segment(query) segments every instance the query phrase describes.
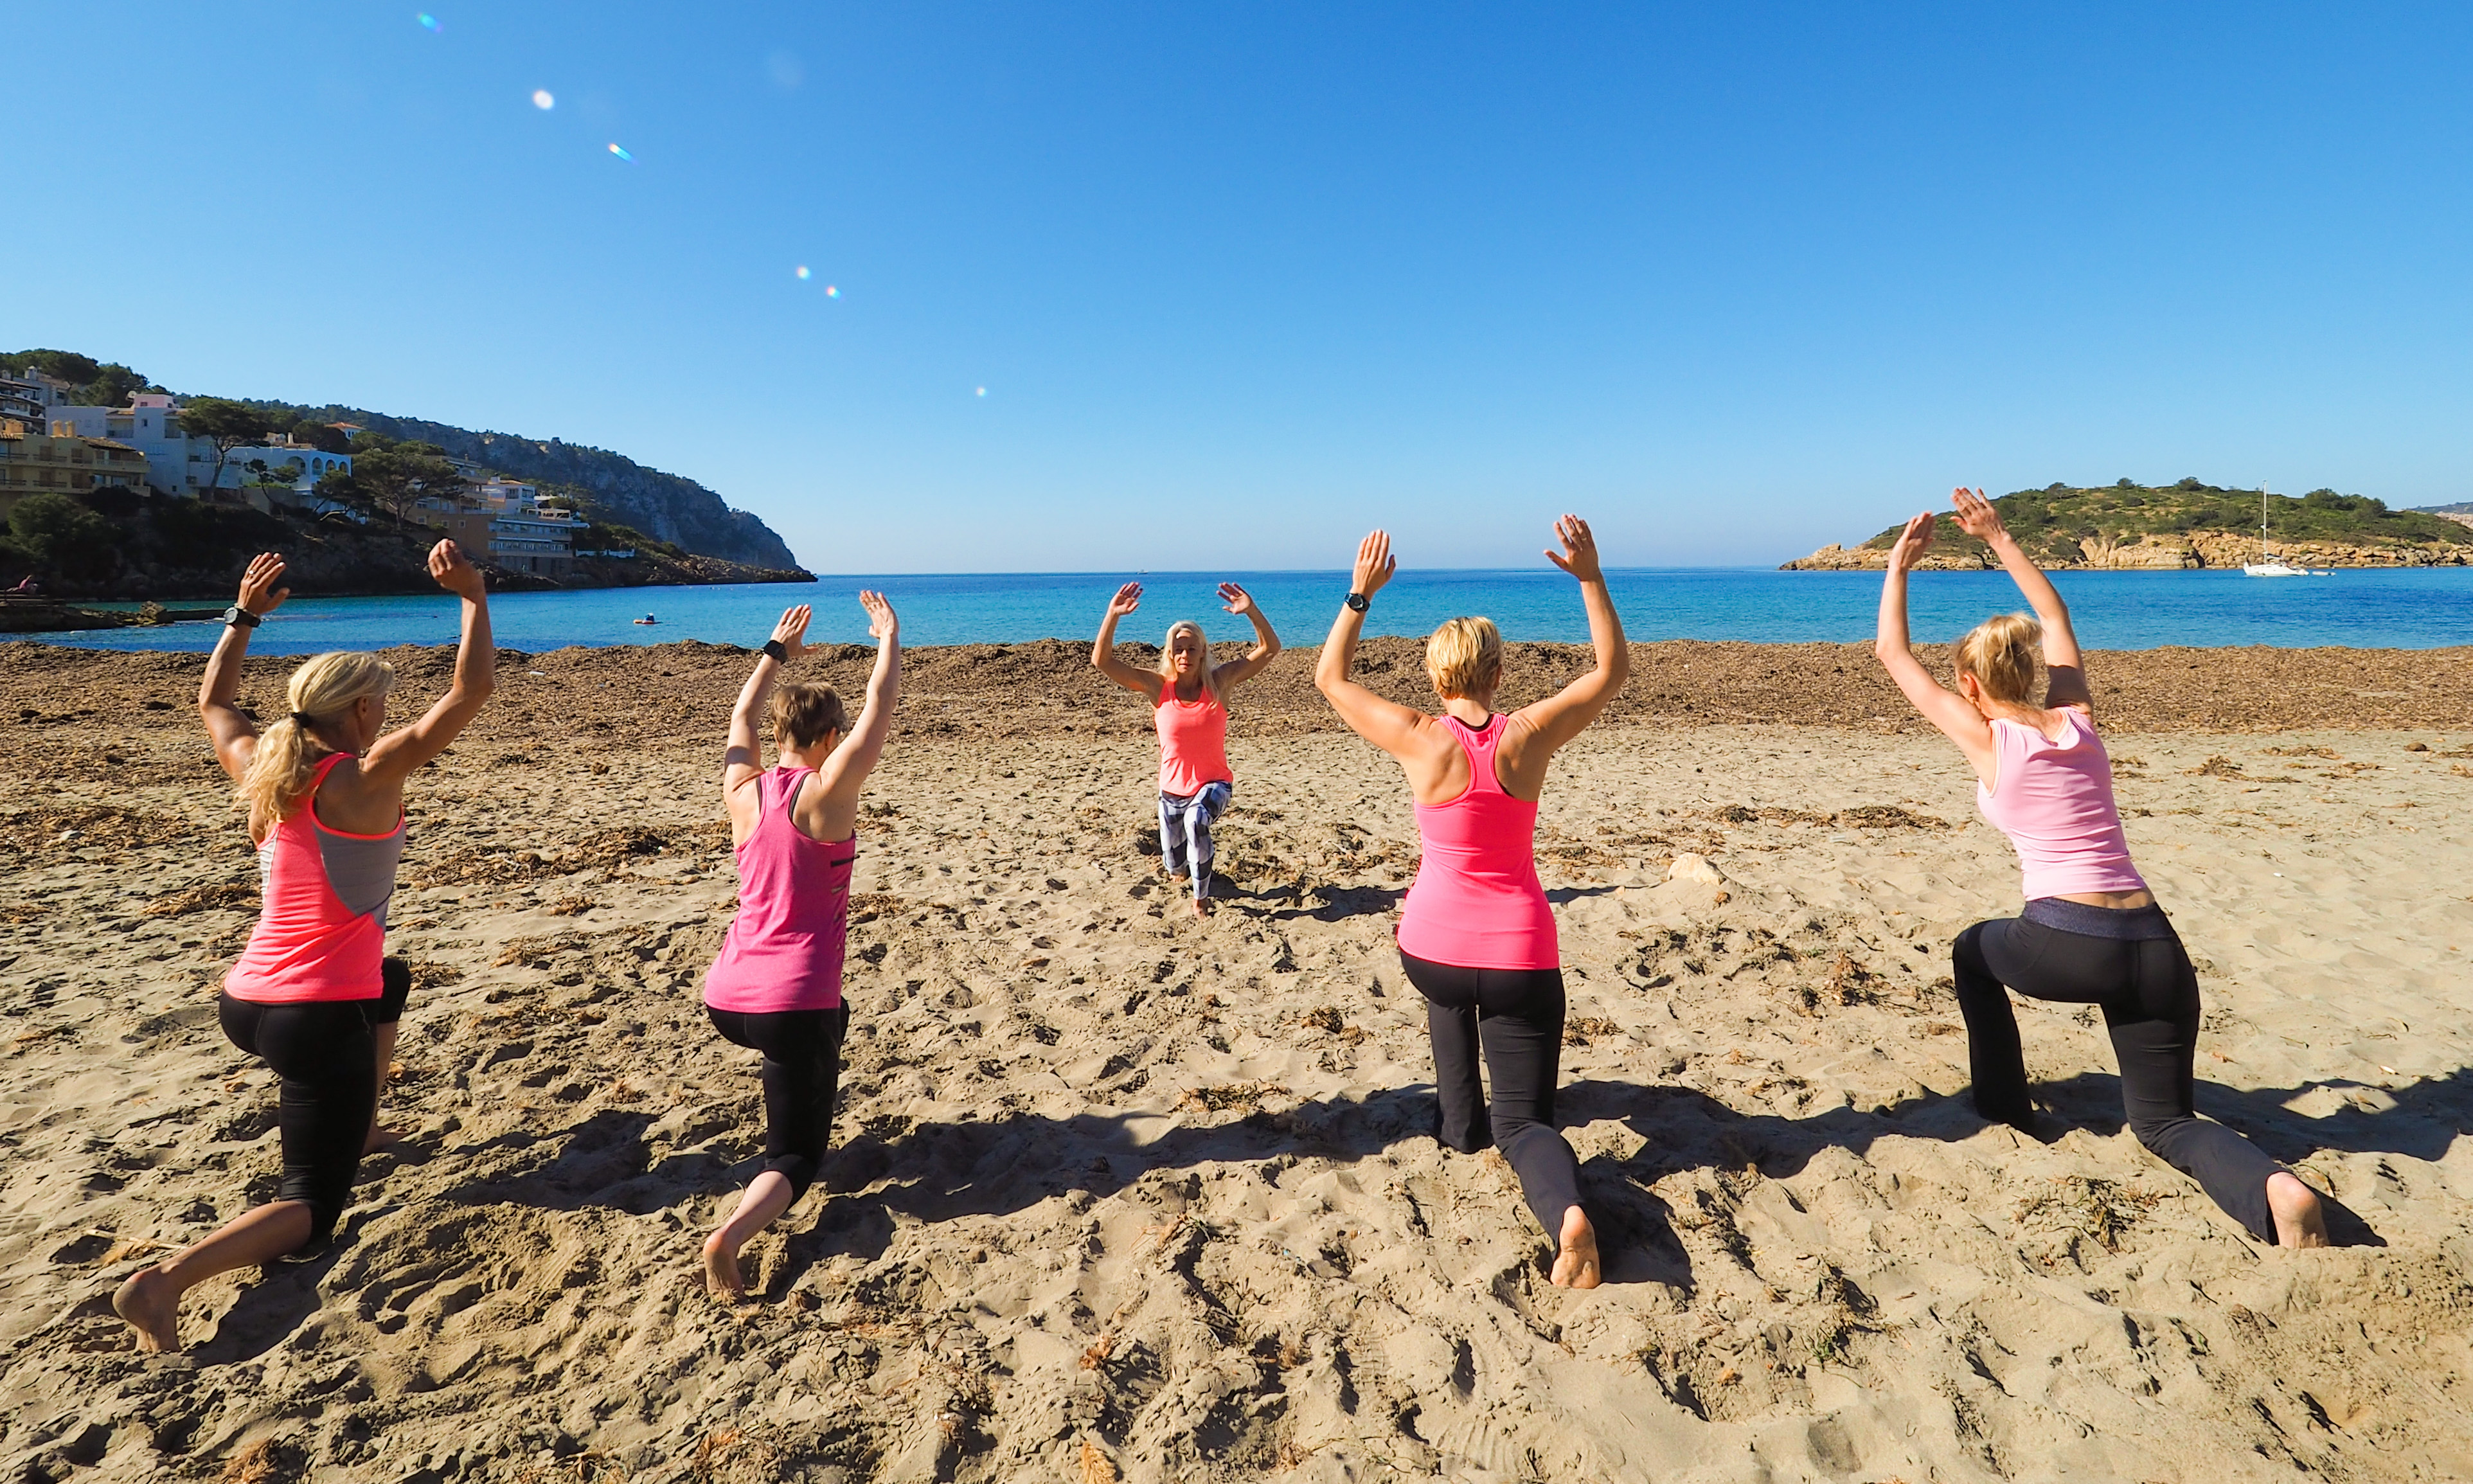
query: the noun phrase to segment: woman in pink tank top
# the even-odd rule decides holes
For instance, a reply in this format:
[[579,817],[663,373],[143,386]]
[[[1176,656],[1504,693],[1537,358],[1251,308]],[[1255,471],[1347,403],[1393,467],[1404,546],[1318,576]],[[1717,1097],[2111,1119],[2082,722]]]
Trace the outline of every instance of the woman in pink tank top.
[[[2009,839],[2021,860],[2025,906],[2019,918],[1978,922],[1959,935],[1953,950],[1955,990],[1968,1028],[1974,1103],[1980,1114],[2033,1135],[2035,1121],[2009,990],[2042,1000],[2101,1006],[2116,1051],[2128,1124],[2145,1146],[2196,1181],[2257,1238],[2297,1248],[2326,1245],[2324,1213],[2316,1192],[2238,1133],[2195,1113],[2195,1041],[2202,1011],[2195,967],[2131,857],[2114,796],[2109,759],[2093,722],[2093,700],[2066,604],[1978,490],[1954,493],[1957,528],[1990,547],[2035,611],[1988,619],[1956,645],[1957,691],[1943,687],[1910,651],[1906,610],[1907,577],[1934,539],[1934,519],[1928,512],[1911,519],[1892,554],[1884,583],[1876,652],[1905,695],[1963,753],[1979,777],[1978,807]],[[2042,704],[2034,700],[2039,643],[2049,679]]]
[[1140,583],[1127,583],[1119,588],[1106,610],[1092,652],[1092,664],[1111,680],[1149,701],[1161,749],[1158,811],[1164,871],[1191,880],[1193,915],[1208,914],[1214,854],[1211,829],[1231,800],[1235,780],[1226,754],[1227,693],[1266,667],[1282,650],[1272,625],[1248,593],[1236,583],[1221,583],[1218,591],[1227,611],[1248,617],[1256,632],[1256,645],[1238,659],[1213,666],[1201,626],[1188,619],[1170,625],[1157,669],[1146,671],[1119,659],[1114,651],[1117,621],[1137,610],[1142,592]]
[[[1588,525],[1568,514],[1555,526],[1562,550],[1548,557],[1579,581],[1597,664],[1555,695],[1506,716],[1492,709],[1501,676],[1501,640],[1492,621],[1453,618],[1435,631],[1428,644],[1426,669],[1444,710],[1435,717],[1381,697],[1348,678],[1367,609],[1396,569],[1385,532],[1367,536],[1357,555],[1354,585],[1319,658],[1315,683],[1353,730],[1399,760],[1408,779],[1424,853],[1397,926],[1405,974],[1426,998],[1436,1070],[1439,1142],[1465,1153],[1498,1145],[1519,1176],[1527,1205],[1557,1250],[1549,1273],[1556,1286],[1596,1287],[1603,1277],[1595,1230],[1579,1199],[1576,1159],[1553,1121],[1565,1000],[1554,921],[1534,867],[1533,839],[1540,797],[1552,754],[1600,714],[1628,678],[1628,651]],[[1494,1080],[1490,1101],[1480,1082],[1479,1052]]]
[[418,722],[389,734],[383,731],[394,671],[372,654],[322,654],[294,670],[281,715],[263,729],[237,703],[250,632],[288,597],[283,559],[269,552],[252,562],[204,676],[198,704],[219,762],[236,784],[258,852],[263,898],[260,920],[217,999],[220,1024],[237,1048],[264,1059],[278,1075],[282,1176],[274,1200],[248,1211],[194,1245],[130,1277],[113,1298],[142,1351],[178,1350],[177,1308],[185,1290],[216,1274],[310,1253],[324,1244],[348,1199],[360,1159],[381,1139],[373,1120],[410,981],[408,967],[383,955],[386,912],[404,838],[403,781],[443,751],[477,713],[492,691],[494,661],[483,577],[451,541],[439,541],[427,557],[430,575],[462,599],[462,635],[451,687]]
[[[731,714],[722,783],[740,883],[738,908],[703,987],[708,1017],[724,1039],[761,1054],[766,1159],[731,1217],[706,1239],[702,1251],[709,1291],[732,1302],[746,1295],[737,1257],[746,1241],[793,1205],[817,1179],[828,1143],[848,1014],[843,978],[859,795],[885,746],[900,686],[899,617],[879,593],[858,594],[878,647],[863,707],[853,724],[839,694],[829,685],[794,681],[775,688],[783,666],[801,655],[812,610],[804,604],[786,610],[760,653]],[[764,770],[756,729],[769,699],[778,764]]]

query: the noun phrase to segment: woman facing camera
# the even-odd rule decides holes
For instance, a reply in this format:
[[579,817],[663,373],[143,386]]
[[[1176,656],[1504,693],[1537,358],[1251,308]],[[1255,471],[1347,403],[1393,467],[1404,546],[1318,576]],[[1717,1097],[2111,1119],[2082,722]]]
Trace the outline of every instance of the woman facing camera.
[[262,730],[236,703],[250,631],[288,597],[283,559],[270,552],[252,562],[204,674],[198,705],[219,762],[235,784],[257,852],[264,896],[260,918],[217,1003],[221,1026],[235,1047],[261,1058],[278,1074],[282,1176],[275,1198],[123,1282],[112,1302],[145,1352],[178,1350],[178,1305],[187,1289],[220,1273],[313,1253],[326,1241],[349,1196],[359,1161],[374,1139],[374,1113],[410,982],[405,965],[383,956],[386,915],[405,837],[403,786],[408,776],[443,752],[479,711],[492,690],[494,659],[483,576],[449,539],[438,542],[426,560],[433,579],[462,599],[462,634],[450,688],[417,723],[383,733],[394,670],[372,654],[323,654],[297,667],[287,684],[287,712]]
[[[1398,922],[1398,945],[1405,976],[1427,999],[1439,1105],[1438,1140],[1464,1153],[1498,1144],[1517,1174],[1529,1209],[1559,1248],[1549,1275],[1557,1286],[1594,1288],[1603,1279],[1596,1233],[1579,1199],[1576,1159],[1553,1122],[1565,1004],[1555,922],[1534,867],[1533,840],[1540,798],[1552,755],[1598,716],[1628,678],[1628,651],[1587,523],[1568,514],[1555,526],[1563,550],[1546,555],[1579,583],[1597,664],[1555,695],[1505,716],[1492,708],[1501,677],[1502,644],[1494,623],[1482,617],[1451,619],[1429,638],[1426,668],[1443,710],[1432,716],[1381,698],[1348,678],[1369,604],[1397,569],[1385,532],[1375,531],[1359,545],[1351,591],[1321,654],[1315,683],[1351,728],[1401,762],[1412,795],[1424,856]],[[1480,1048],[1492,1080],[1492,1098],[1485,1100],[1478,1068]]]
[[1210,831],[1230,802],[1235,780],[1226,754],[1228,691],[1260,672],[1282,651],[1274,629],[1248,593],[1236,583],[1222,583],[1217,589],[1226,611],[1250,619],[1257,642],[1241,658],[1213,667],[1202,628],[1188,619],[1171,624],[1157,670],[1145,671],[1116,658],[1115,634],[1118,621],[1137,610],[1143,590],[1138,582],[1119,587],[1106,610],[1092,652],[1092,664],[1115,682],[1142,695],[1151,705],[1161,751],[1158,813],[1164,871],[1171,876],[1189,875],[1194,916],[1208,913],[1214,852]]
[[[749,1185],[732,1215],[707,1239],[703,1251],[709,1290],[732,1301],[746,1293],[737,1259],[744,1243],[795,1203],[817,1178],[828,1146],[849,1010],[842,991],[859,792],[885,748],[900,675],[898,616],[880,594],[859,594],[878,648],[864,705],[854,722],[833,687],[797,681],[777,686],[781,667],[801,656],[812,610],[804,604],[785,611],[756,660],[730,717],[722,783],[740,882],[739,906],[703,987],[708,1017],[725,1040],[760,1053],[765,1121],[765,1166]],[[778,766],[764,770],[756,727],[769,698]]]
[[[1957,691],[1944,688],[1910,652],[1906,608],[1907,577],[1933,539],[1933,517],[1927,512],[1910,519],[1892,554],[1882,594],[1876,653],[1911,704],[1959,748],[1979,777],[1979,810],[2010,839],[2022,864],[2025,905],[2019,918],[1979,922],[1958,935],[1953,951],[1956,990],[1968,1031],[1975,1108],[1982,1116],[2032,1133],[2033,1113],[2017,1024],[2003,986],[2037,1000],[2101,1006],[2118,1058],[2126,1120],[2144,1146],[2198,1182],[2212,1199],[2257,1237],[2290,1247],[2326,1246],[2323,1211],[2315,1192],[2237,1132],[2195,1115],[2193,1065],[2201,1003],[2195,969],[2173,926],[2131,860],[2114,796],[2110,760],[2093,722],[2093,702],[2067,607],[1979,491],[1959,489],[1953,494],[1959,528],[1989,545],[2035,612],[1992,617],[1956,646]],[[2038,646],[2050,680],[2041,705],[2033,699]]]

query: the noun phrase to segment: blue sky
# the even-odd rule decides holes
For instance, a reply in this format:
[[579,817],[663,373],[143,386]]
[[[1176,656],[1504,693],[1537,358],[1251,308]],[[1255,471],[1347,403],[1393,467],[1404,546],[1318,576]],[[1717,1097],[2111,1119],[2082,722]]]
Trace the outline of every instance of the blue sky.
[[436,4],[431,31],[408,3],[49,8],[40,63],[0,82],[21,176],[8,206],[18,290],[0,302],[0,346],[51,345],[127,362],[178,390],[348,404],[607,446],[708,483],[826,572],[1334,566],[1380,522],[1418,565],[1531,564],[1555,511],[1581,510],[1624,564],[1766,563],[1875,532],[1964,481],[1993,487],[2197,477],[2296,493],[2321,484],[2411,505],[2473,497],[2472,10],[2461,6],[763,6]]

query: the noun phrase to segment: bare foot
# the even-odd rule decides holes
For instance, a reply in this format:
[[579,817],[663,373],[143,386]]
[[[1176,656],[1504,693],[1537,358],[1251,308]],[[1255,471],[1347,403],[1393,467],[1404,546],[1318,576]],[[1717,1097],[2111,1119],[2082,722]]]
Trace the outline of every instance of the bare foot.
[[704,1243],[703,1256],[708,1294],[729,1304],[744,1302],[747,1296],[737,1258],[737,1252],[726,1243],[724,1231],[717,1231]]
[[1581,1208],[1575,1205],[1568,1208],[1564,1216],[1560,1237],[1560,1249],[1550,1271],[1550,1281],[1556,1286],[1591,1289],[1600,1285],[1602,1274],[1595,1231]]
[[1203,898],[1194,898],[1191,902],[1192,915],[1197,919],[1204,919],[1210,915],[1211,909],[1209,902]]
[[365,1143],[363,1153],[365,1157],[397,1141],[399,1135],[391,1127],[373,1122]]
[[138,1351],[150,1353],[178,1352],[180,1348],[176,1320],[180,1295],[156,1267],[149,1266],[129,1277],[115,1293],[112,1302],[114,1309],[134,1330]]
[[2278,1245],[2289,1249],[2326,1248],[2329,1244],[2322,1203],[2317,1193],[2295,1175],[2281,1170],[2267,1180],[2267,1193],[2274,1221]]

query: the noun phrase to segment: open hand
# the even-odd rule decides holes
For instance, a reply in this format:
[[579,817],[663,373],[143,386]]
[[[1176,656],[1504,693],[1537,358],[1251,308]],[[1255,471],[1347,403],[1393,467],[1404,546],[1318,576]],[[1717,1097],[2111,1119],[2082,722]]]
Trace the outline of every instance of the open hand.
[[245,573],[240,586],[237,606],[261,619],[279,606],[289,595],[289,586],[279,586],[286,570],[286,562],[279,554],[262,553],[252,560]]
[[862,590],[858,597],[870,619],[868,632],[872,637],[888,642],[898,640],[899,623],[898,616],[887,599],[880,592]]
[[1573,515],[1566,514],[1557,521],[1554,530],[1564,549],[1559,554],[1549,549],[1545,554],[1556,566],[1584,583],[1602,580],[1602,573],[1593,534],[1586,521]]
[[1217,591],[1225,610],[1235,615],[1249,616],[1257,611],[1257,605],[1249,593],[1238,584],[1222,582],[1218,586]]
[[1981,490],[1971,490],[1961,487],[1953,491],[1952,500],[1957,510],[1956,517],[1961,531],[1989,544],[2005,536],[2005,528],[1996,508],[1984,498]]
[[486,592],[485,575],[467,559],[453,539],[442,539],[428,552],[427,562],[429,573],[441,586],[468,601],[481,602]]
[[1901,573],[1913,570],[1928,550],[1933,539],[1935,523],[1934,517],[1929,511],[1910,517],[1892,550],[1890,565],[1892,570]]
[[1396,572],[1397,562],[1391,551],[1387,533],[1379,529],[1369,534],[1360,543],[1352,577],[1352,591],[1370,597],[1388,582]]
[[784,660],[797,658],[804,651],[804,634],[812,618],[811,605],[801,604],[785,610],[771,635],[772,640],[782,645]]
[[1107,611],[1110,617],[1121,618],[1129,615],[1138,610],[1142,593],[1141,585],[1138,582],[1129,582],[1121,586],[1111,601]]

